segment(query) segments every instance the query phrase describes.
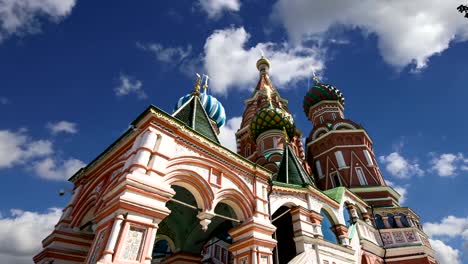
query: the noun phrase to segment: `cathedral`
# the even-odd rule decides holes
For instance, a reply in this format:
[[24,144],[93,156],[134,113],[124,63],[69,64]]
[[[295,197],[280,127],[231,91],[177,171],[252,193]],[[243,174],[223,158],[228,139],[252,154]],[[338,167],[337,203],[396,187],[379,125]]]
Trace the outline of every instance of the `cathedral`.
[[54,229],[42,242],[43,249],[33,259],[38,264],[107,263],[199,263],[278,264],[288,263],[339,264],[355,263],[366,264],[436,264],[435,254],[421,225],[419,217],[411,208],[399,206],[399,193],[387,185],[375,158],[372,139],[363,126],[344,117],[345,97],[335,86],[320,82],[317,78],[303,98],[303,111],[314,127],[306,136],[296,127],[292,114],[288,110],[288,101],[279,94],[269,76],[270,62],[263,56],[257,61],[258,81],[250,97],[245,99],[245,107],[240,128],[236,131],[237,153],[221,145],[217,135],[226,121],[226,115],[221,102],[207,92],[208,80],[198,77],[192,91],[178,100],[172,114],[151,105],[135,119],[129,129],[85,167],[72,176],[73,190],[70,200]]

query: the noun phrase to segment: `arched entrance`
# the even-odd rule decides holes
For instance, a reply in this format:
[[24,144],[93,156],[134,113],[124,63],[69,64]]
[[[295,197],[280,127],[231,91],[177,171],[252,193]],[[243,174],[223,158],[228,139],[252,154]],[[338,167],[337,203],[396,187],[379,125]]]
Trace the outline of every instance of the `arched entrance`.
[[294,240],[294,232],[292,220],[292,216],[290,212],[290,208],[286,206],[281,206],[272,216],[272,222],[276,229],[276,235],[277,245],[273,252],[273,259],[275,264],[282,264],[287,263],[297,255],[296,248]]
[[200,217],[202,210],[197,203],[195,196],[186,188],[174,185],[172,187],[176,194],[166,203],[166,207],[171,210],[171,214],[165,218],[160,222],[153,250],[153,263],[176,263],[183,260],[186,263],[210,263],[212,258],[225,263],[230,263],[230,255],[228,251],[228,246],[233,242],[228,233],[230,229],[239,223],[238,219],[232,207],[222,201],[217,204],[212,213],[207,213],[211,216],[208,220],[209,223],[206,230],[203,230]]

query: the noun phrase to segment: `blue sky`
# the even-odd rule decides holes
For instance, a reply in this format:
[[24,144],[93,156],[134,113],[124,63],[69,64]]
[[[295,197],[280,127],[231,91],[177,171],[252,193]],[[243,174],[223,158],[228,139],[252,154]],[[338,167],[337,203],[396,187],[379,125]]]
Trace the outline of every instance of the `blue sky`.
[[[74,0],[22,1],[6,0],[0,11],[0,173],[3,183],[0,187],[0,234],[8,243],[0,242],[0,258],[13,263],[30,263],[30,257],[40,249],[38,238],[45,236],[56,221],[69,197],[58,197],[58,190],[73,187],[66,180],[77,169],[93,159],[127,129],[131,121],[151,103],[170,113],[178,98],[192,90],[196,72],[208,74],[211,78],[209,91],[225,105],[228,121],[220,136],[224,144],[232,147],[244,105],[243,101],[252,93],[257,76],[255,62],[263,51],[271,61],[271,77],[282,95],[289,100],[289,108],[303,134],[307,136],[312,127],[302,111],[302,100],[314,69],[321,79],[338,87],[346,97],[345,116],[365,126],[374,141],[374,149],[384,176],[404,197],[404,205],[412,207],[420,216],[442,263],[468,263],[468,209],[466,205],[468,180],[468,123],[465,116],[468,68],[468,20],[456,11],[459,1],[338,1],[285,1],[219,0],[179,1],[170,4],[166,1],[88,1]],[[30,235],[30,239],[18,238],[12,226]]]

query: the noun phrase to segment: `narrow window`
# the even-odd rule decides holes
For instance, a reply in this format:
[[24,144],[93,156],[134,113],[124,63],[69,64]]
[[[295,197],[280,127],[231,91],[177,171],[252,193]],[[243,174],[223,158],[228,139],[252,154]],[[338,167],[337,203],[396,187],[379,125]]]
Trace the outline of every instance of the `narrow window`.
[[277,138],[275,137],[273,137],[273,148],[277,148]]
[[320,120],[321,124],[325,121],[324,120],[323,116],[320,116]]
[[333,120],[336,120],[336,114],[334,113],[332,113],[332,116]]
[[335,152],[335,156],[336,158],[338,163],[338,167],[341,168],[346,167],[346,165],[343,155],[341,151],[337,151]]
[[366,149],[363,151],[367,162],[369,166],[370,166],[374,165],[372,159],[368,150]]
[[316,166],[317,171],[319,178],[323,178],[324,177],[320,162],[319,160],[316,160],[315,164]]
[[368,185],[368,184],[363,171],[362,168],[358,167],[356,167],[355,170],[356,170],[356,174],[357,174],[360,185]]
[[337,172],[333,172],[332,174],[331,172],[331,177],[333,185],[333,187],[338,187],[342,185],[341,182],[340,178],[339,177]]
[[245,148],[245,157],[249,157],[251,154],[251,149],[250,144],[247,144]]

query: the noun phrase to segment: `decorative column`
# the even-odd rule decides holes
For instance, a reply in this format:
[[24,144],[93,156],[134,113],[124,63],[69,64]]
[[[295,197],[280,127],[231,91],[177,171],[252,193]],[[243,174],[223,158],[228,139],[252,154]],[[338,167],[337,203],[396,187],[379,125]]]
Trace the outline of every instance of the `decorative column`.
[[228,231],[234,242],[229,246],[229,250],[232,252],[234,259],[234,263],[241,264],[273,263],[272,253],[273,249],[276,245],[276,240],[272,239],[272,235],[277,228],[269,222],[262,219],[254,217],[249,221],[241,225],[235,227]]
[[348,247],[350,247],[349,242],[348,233],[348,229],[345,225],[339,224],[333,226],[333,231],[339,239],[341,245]]
[[399,215],[394,215],[394,219],[396,223],[399,228],[403,228],[404,226],[401,221],[401,216]]
[[118,237],[121,231],[122,223],[124,219],[124,215],[120,214],[115,217],[113,225],[107,241],[107,243],[102,255],[101,260],[100,258],[99,262],[106,263],[110,263],[112,262],[112,258],[115,251],[115,247],[117,240]]
[[146,173],[146,169],[150,160],[150,158],[157,141],[157,134],[149,129],[140,135],[141,139],[135,142],[136,146],[136,152],[135,156],[131,160],[131,164],[129,164],[131,171],[138,171],[142,173]]
[[382,218],[382,220],[384,224],[385,228],[392,228],[388,220],[388,216],[381,216]]
[[293,208],[290,212],[292,217],[292,221],[294,233],[294,240],[296,244],[296,248],[297,254],[304,252],[306,248],[306,237],[313,237],[317,234],[314,231],[314,226],[313,228],[312,223],[310,220],[310,210],[299,206]]
[[345,208],[344,209],[344,210],[348,210],[349,213],[351,217],[351,221],[354,223],[356,223],[359,218],[359,216],[357,212],[356,206],[353,204],[349,204],[351,203],[347,204]]
[[323,217],[321,214],[314,211],[310,211],[309,215],[313,229],[314,237],[321,238],[323,238],[323,234],[321,228],[321,222],[323,218]]
[[370,216],[368,212],[362,212],[362,215],[363,219],[367,224],[372,225],[372,221]]

